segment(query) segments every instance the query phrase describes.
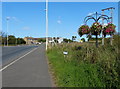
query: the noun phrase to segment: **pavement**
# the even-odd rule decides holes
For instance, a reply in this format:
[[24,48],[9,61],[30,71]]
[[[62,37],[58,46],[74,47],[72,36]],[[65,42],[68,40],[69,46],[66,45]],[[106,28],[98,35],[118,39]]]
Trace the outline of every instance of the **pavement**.
[[[4,67],[3,65],[2,76],[2,87],[52,87],[52,84],[50,74],[49,74],[47,62],[45,54],[45,45],[43,45],[43,44],[39,46],[29,47],[26,49],[25,48],[27,47],[22,47],[19,49],[18,47],[18,49],[13,47],[14,50],[13,53],[10,53],[11,51],[8,52],[7,50],[3,52],[7,52],[8,53],[3,53],[3,58],[4,62],[6,59],[7,63],[5,61],[3,64],[5,63]],[[17,55],[21,57],[17,57],[12,54],[15,53],[15,55],[19,54],[20,55]],[[13,58],[11,62],[9,61],[10,63],[8,63],[8,59],[9,60],[12,58]],[[19,50],[21,49],[21,51],[17,51]],[[7,57],[4,56],[5,55],[7,55]],[[12,57],[10,57],[11,54]],[[24,48],[25,50],[22,49]],[[11,50],[10,48],[9,50]]]

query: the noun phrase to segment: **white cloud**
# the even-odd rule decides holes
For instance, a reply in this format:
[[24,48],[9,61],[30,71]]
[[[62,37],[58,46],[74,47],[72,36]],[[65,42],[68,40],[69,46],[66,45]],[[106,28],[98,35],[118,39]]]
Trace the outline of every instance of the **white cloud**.
[[62,23],[61,20],[58,20],[57,23],[60,24]]
[[92,15],[96,13],[97,12],[92,12],[94,13],[90,13],[87,15]]
[[89,13],[88,16],[93,14],[94,13]]
[[8,20],[10,20],[12,18],[8,16],[8,17],[5,18]]
[[6,19],[17,22],[17,23],[21,22],[23,21],[21,21],[16,17],[12,16],[14,17],[7,16],[9,17],[6,17]]
[[30,30],[30,27],[26,26],[21,29],[25,30]]

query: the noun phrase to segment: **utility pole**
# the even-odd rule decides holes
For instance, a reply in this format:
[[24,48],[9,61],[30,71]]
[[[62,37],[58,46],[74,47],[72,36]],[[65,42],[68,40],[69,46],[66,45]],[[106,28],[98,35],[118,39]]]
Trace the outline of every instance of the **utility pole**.
[[[111,23],[113,23],[113,9],[114,9],[116,8],[111,8],[110,15],[111,13]],[[113,35],[111,35],[111,45],[113,45],[113,40],[112,42],[113,38]]]
[[46,51],[48,48],[48,0],[46,0]]
[[[111,19],[111,23],[113,23],[113,10],[116,8],[113,7],[109,7],[111,8],[102,9],[102,13],[104,16],[104,11],[106,10],[110,11],[110,16],[112,16],[108,19]],[[104,39],[103,34],[102,32],[102,37],[103,37],[102,41],[102,45],[104,45]],[[112,44],[113,36],[114,35],[111,35],[111,46],[113,43]],[[102,19],[102,25],[104,25],[104,19]]]
[[9,45],[8,40],[9,40],[8,36],[9,24],[10,17],[8,17],[6,18],[7,22],[7,47]]

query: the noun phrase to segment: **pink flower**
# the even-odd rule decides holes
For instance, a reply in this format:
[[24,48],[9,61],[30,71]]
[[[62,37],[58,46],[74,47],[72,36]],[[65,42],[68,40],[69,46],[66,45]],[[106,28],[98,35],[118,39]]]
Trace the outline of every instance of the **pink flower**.
[[111,22],[107,23],[109,24],[113,23]]

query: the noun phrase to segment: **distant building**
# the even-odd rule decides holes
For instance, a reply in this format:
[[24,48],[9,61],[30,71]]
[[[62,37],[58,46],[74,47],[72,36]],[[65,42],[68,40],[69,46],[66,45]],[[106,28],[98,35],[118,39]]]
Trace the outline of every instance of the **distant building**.
[[34,44],[39,44],[38,40],[39,38],[27,37],[26,37],[23,39],[27,42],[25,43],[29,45]]
[[[27,42],[25,43],[29,45],[34,44],[39,44],[41,43],[37,41],[40,39],[42,39],[46,40],[45,36],[44,38],[36,38],[30,37],[26,37],[23,39]],[[59,37],[55,38],[54,36],[54,38],[50,37],[48,37],[48,43],[53,43],[57,42],[58,43],[62,43],[63,42],[63,38]]]
[[62,43],[63,42],[63,38],[59,37],[52,37],[54,38],[49,38],[49,43]]
[[58,41],[58,43],[62,43],[63,42],[63,38],[59,38]]

